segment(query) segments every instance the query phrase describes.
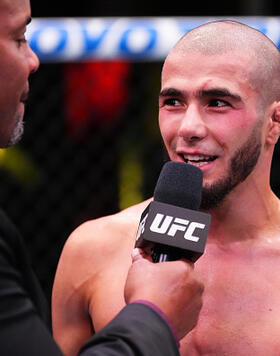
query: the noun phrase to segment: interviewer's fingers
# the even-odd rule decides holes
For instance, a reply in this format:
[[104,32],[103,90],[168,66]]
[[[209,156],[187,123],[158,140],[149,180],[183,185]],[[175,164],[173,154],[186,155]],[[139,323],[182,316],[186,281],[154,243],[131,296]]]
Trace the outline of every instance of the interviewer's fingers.
[[158,263],[153,263],[149,262],[146,256],[146,252],[141,249],[137,249],[133,251],[134,260],[129,269],[124,291],[124,299],[127,304],[139,300],[145,300],[155,305],[164,312],[177,332],[179,338],[182,338],[188,332],[193,329],[197,322],[200,310],[202,306],[203,285],[194,270],[193,263],[185,259],[174,261]]
[[152,261],[152,260],[151,256],[147,254],[145,250],[138,248],[134,248],[132,251],[132,255],[131,253],[132,259],[132,263],[136,263],[135,262],[140,260],[142,259],[146,259],[150,261]]
[[143,258],[143,256],[144,252],[140,249],[138,248],[134,248],[132,251],[131,255],[133,263],[134,262],[138,260]]
[[184,261],[183,262],[188,264],[193,270],[194,268],[194,263],[191,261],[185,258],[180,258],[179,262],[180,261]]

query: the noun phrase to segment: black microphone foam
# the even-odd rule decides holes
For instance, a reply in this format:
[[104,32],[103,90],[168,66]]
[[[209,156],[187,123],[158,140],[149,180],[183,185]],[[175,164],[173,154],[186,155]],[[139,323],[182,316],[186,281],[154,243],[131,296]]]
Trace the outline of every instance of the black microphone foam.
[[210,222],[210,215],[198,211],[201,201],[203,175],[199,168],[183,162],[172,162],[170,161],[163,166],[154,191],[154,199],[145,210],[142,214],[137,234],[136,243],[136,247],[145,248],[152,245],[152,256],[154,261],[158,262],[178,259],[184,257],[189,259],[194,262],[203,254]]
[[201,200],[202,184],[203,178],[202,171],[198,168],[192,165],[181,162],[175,162],[171,161],[166,163],[163,167],[157,182],[154,192],[154,200],[164,203],[192,210],[198,210],[200,206]]

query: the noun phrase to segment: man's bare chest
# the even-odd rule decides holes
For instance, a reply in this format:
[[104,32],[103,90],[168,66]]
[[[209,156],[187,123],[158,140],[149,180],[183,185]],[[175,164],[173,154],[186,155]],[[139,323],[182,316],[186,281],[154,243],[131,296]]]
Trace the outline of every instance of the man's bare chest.
[[[182,356],[191,356],[210,355],[220,356],[225,355],[234,356],[238,355],[255,356],[267,354],[273,356],[279,356],[280,344],[280,256],[275,255],[255,256],[237,256],[228,255],[218,256],[210,253],[201,258],[195,265],[195,269],[202,279],[205,285],[205,290],[203,300],[203,305],[198,323],[195,329],[181,341],[181,347],[180,351]],[[91,315],[94,315],[93,322],[96,332],[114,317],[125,304],[123,296],[123,292],[127,271],[127,262],[123,264],[119,262],[109,264],[99,276],[96,287],[96,292],[93,301]]]
[[181,341],[181,354],[185,356],[212,355],[255,355],[279,355],[280,343],[278,336],[280,332],[280,278],[278,273],[280,266],[280,257],[275,256],[260,255],[258,260],[255,255],[241,256],[227,255],[220,259],[212,258],[206,259],[197,265],[197,272],[200,273],[205,285],[203,304],[198,323],[195,329]]

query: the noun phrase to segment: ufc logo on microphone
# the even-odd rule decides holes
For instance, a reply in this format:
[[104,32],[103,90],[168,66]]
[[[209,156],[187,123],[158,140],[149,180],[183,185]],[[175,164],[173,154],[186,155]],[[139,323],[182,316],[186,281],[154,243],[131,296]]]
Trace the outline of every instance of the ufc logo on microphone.
[[136,238],[136,242],[144,232],[145,230],[145,225],[148,215],[147,213],[142,220],[140,222],[138,229],[137,235]]
[[[192,235],[196,229],[204,229],[206,225],[201,223],[195,222],[191,222],[188,220],[180,218],[175,218],[171,216],[164,216],[163,214],[157,213],[149,229],[153,232],[161,234],[166,234],[170,236],[174,237],[177,231],[185,232],[184,237],[187,241],[188,240],[195,242],[199,242],[199,237]],[[172,223],[173,219],[175,221]]]

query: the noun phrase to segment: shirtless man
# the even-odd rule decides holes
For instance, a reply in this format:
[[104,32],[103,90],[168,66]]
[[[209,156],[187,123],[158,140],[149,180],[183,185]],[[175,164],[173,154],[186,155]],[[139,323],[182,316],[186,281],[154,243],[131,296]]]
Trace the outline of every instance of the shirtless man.
[[[279,201],[270,188],[270,170],[273,151],[280,133],[280,55],[273,43],[261,33],[242,24],[230,21],[220,21],[201,26],[186,34],[175,46],[167,57],[162,70],[162,85],[159,97],[159,125],[164,142],[171,160],[187,162],[199,166],[203,173],[203,196],[201,208],[212,215],[211,225],[204,255],[195,263],[195,269],[205,285],[203,305],[197,325],[181,342],[180,352],[182,356],[213,355],[280,356],[280,208]],[[75,355],[79,347],[93,332],[101,329],[124,305],[123,290],[140,216],[149,200],[114,215],[87,222],[73,232],[66,244],[58,267],[53,294],[53,320],[54,336],[67,356]]]

